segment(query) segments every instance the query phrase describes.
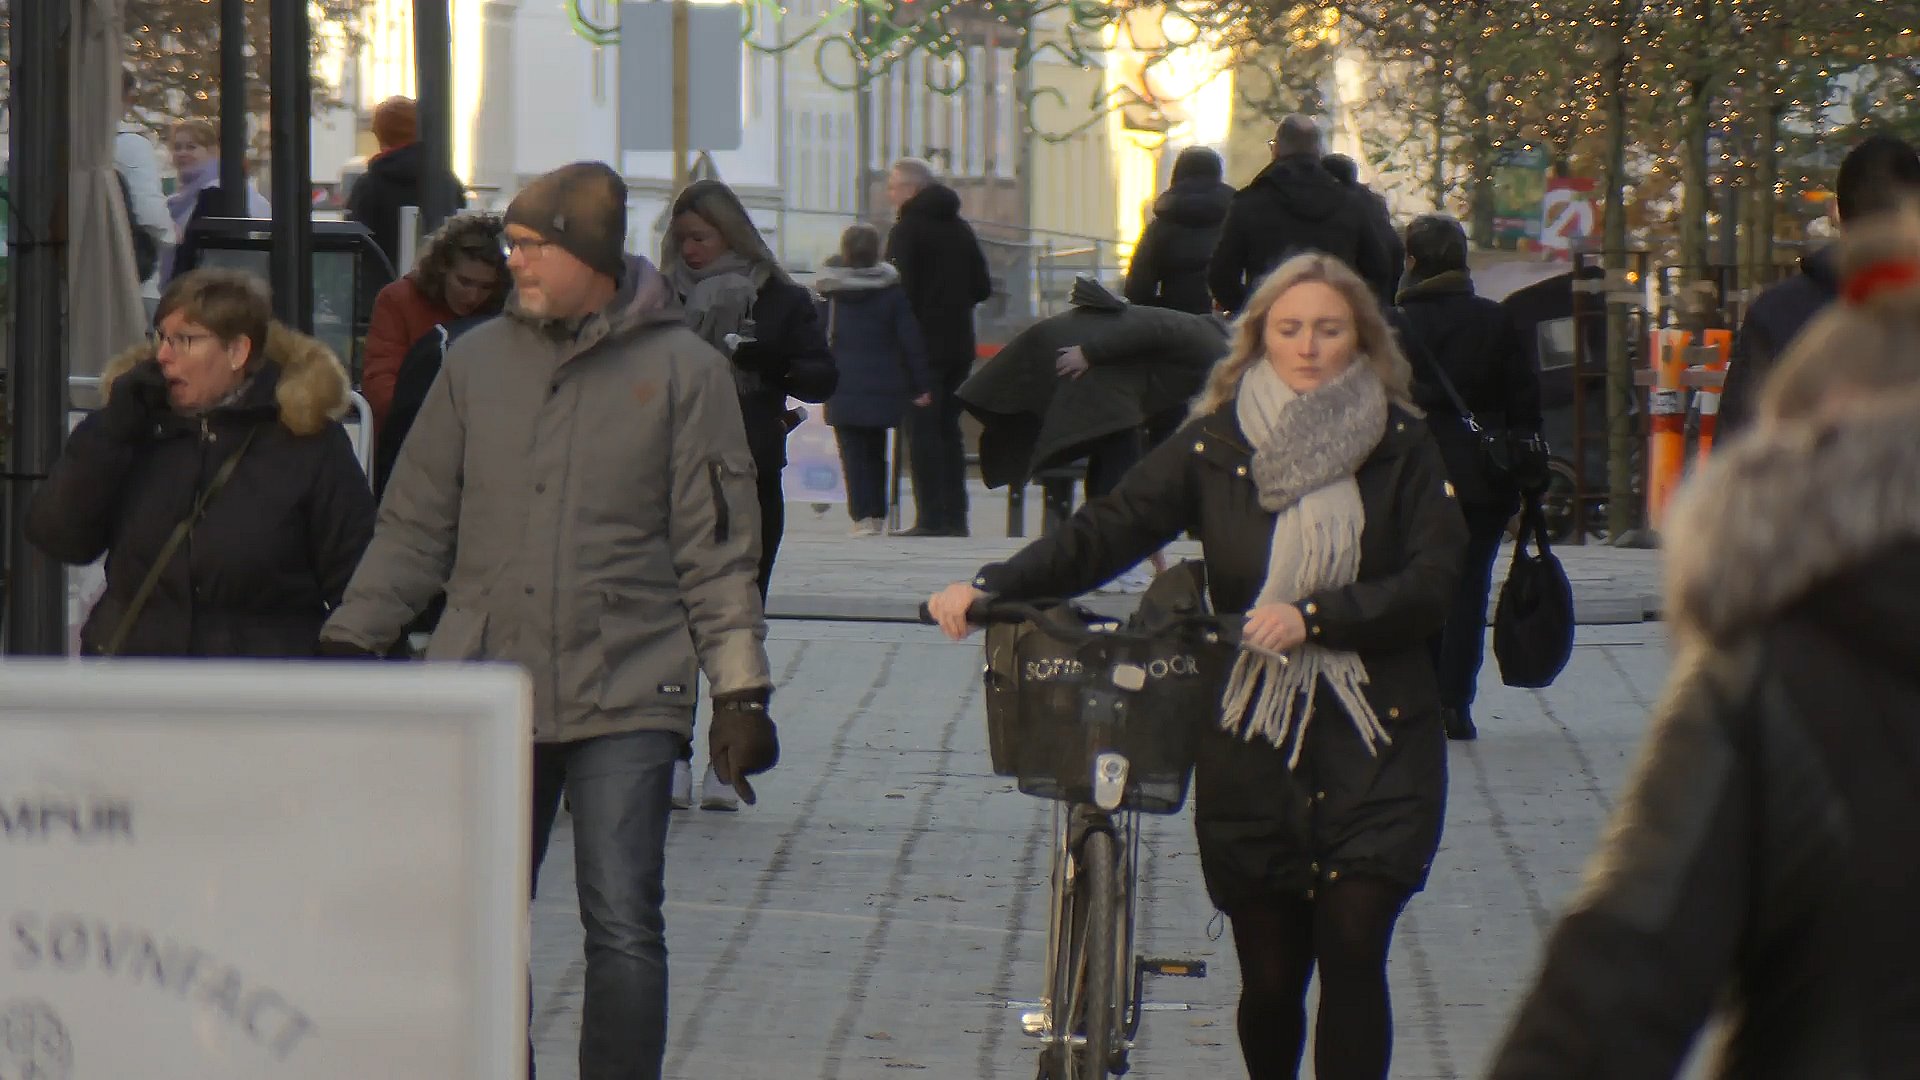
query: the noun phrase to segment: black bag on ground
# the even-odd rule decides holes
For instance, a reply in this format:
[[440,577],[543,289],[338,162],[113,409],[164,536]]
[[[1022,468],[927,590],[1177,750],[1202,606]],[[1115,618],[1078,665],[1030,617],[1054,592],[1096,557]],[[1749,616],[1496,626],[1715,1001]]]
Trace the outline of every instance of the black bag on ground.
[[1537,497],[1530,497],[1525,504],[1509,574],[1499,593],[1494,620],[1494,650],[1503,682],[1511,687],[1538,689],[1550,686],[1565,667],[1571,655],[1576,626],[1573,593],[1562,565],[1550,549],[1544,513]]

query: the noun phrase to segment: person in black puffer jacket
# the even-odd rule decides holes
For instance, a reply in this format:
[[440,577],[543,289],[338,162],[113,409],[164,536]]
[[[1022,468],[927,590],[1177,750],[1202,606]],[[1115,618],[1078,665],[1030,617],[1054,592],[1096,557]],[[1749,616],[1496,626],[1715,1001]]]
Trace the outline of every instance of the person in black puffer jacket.
[[787,397],[818,404],[833,395],[839,377],[810,293],[781,268],[735,193],[720,180],[702,180],[689,185],[672,203],[672,227],[662,254],[661,268],[682,304],[693,330],[730,358],[758,479],[762,534],[759,585],[764,599],[784,529],[784,493],[780,476],[786,464],[786,436],[797,421],[788,413]]
[[1408,283],[1393,314],[1414,370],[1414,401],[1425,411],[1468,523],[1470,539],[1460,587],[1445,629],[1433,642],[1449,738],[1467,740],[1477,737],[1471,711],[1484,652],[1486,617],[1494,564],[1522,494],[1511,477],[1490,467],[1481,448],[1481,434],[1471,429],[1440,377],[1443,372],[1483,430],[1526,436],[1539,435],[1542,422],[1539,372],[1525,350],[1512,314],[1499,303],[1476,295],[1467,266],[1468,239],[1460,221],[1444,215],[1421,215],[1407,228]]
[[1920,818],[1920,424],[1920,221],[1850,231],[1842,250],[1842,300],[1808,325],[1767,385],[1752,432],[1717,452],[1676,503],[1667,536],[1668,614],[1675,629],[1675,664],[1640,762],[1576,899],[1549,939],[1543,968],[1492,1064],[1490,1080],[1652,1080],[1677,1076],[1710,1016],[1718,1015],[1714,1077],[1748,1080],[1910,1080],[1920,1065],[1920,861],[1912,853]]
[[1185,427],[1131,470],[1112,492],[1083,506],[1061,528],[929,599],[929,612],[951,637],[965,636],[969,608],[983,597],[1022,600],[1081,595],[1190,529],[1203,545],[1207,585],[1215,611],[1249,614],[1216,715],[1177,716],[1201,730],[1194,774],[1194,818],[1202,874],[1211,899],[1229,920],[1242,981],[1237,1025],[1248,1075],[1263,1080],[1296,1077],[1307,1040],[1306,994],[1316,972],[1320,983],[1314,1074],[1320,1080],[1386,1080],[1393,1036],[1387,958],[1400,911],[1428,879],[1445,816],[1447,752],[1427,638],[1442,625],[1454,591],[1467,536],[1432,437],[1409,400],[1411,375],[1367,284],[1331,256],[1310,253],[1290,259],[1259,285]]
[[1234,190],[1223,182],[1223,166],[1219,155],[1209,147],[1195,146],[1182,149],[1175,163],[1170,187],[1155,200],[1153,220],[1149,222],[1134,252],[1123,288],[1126,300],[1140,306],[1169,308],[1199,315],[1212,313],[1212,299],[1207,287],[1207,269],[1233,198]]
[[[157,307],[159,346],[144,345],[113,360],[103,378],[107,404],[80,422],[30,507],[26,536],[36,547],[61,562],[81,566],[106,556],[106,591],[87,618],[81,637],[83,653],[125,656],[299,658],[314,656],[321,628],[342,595],[374,531],[374,499],[340,418],[349,406],[346,370],[324,345],[274,322],[264,285],[243,272],[208,269],[174,279]],[[135,611],[137,595],[178,526],[234,458],[228,481],[207,500],[204,514],[162,569],[147,601]]]
[[1235,196],[1209,269],[1208,281],[1215,303],[1225,312],[1238,314],[1254,284],[1289,256],[1316,250],[1339,259],[1368,283],[1381,303],[1390,303],[1401,268],[1393,265],[1376,223],[1376,211],[1361,192],[1349,189],[1324,168],[1320,130],[1313,119],[1295,114],[1280,121],[1273,142],[1273,163]]

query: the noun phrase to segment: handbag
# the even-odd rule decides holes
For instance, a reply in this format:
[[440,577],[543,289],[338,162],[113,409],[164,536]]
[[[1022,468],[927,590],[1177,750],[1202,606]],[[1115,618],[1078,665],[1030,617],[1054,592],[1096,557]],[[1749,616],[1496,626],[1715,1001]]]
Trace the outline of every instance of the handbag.
[[228,482],[260,430],[257,426],[250,430],[239,448],[225,460],[208,485],[198,496],[189,512],[174,528],[120,620],[100,655],[108,657],[117,656],[154,592],[163,573],[205,514],[210,502]]
[[1514,688],[1542,689],[1551,685],[1569,662],[1576,627],[1573,591],[1563,567],[1551,550],[1544,512],[1537,496],[1526,499],[1510,571],[1500,591],[1495,612],[1493,646],[1503,683]]
[[1439,385],[1471,434],[1475,437],[1478,456],[1482,464],[1493,476],[1507,480],[1524,494],[1544,491],[1550,482],[1550,448],[1539,433],[1525,434],[1488,430],[1481,425],[1444,368],[1410,333],[1403,332],[1400,336],[1432,371]]

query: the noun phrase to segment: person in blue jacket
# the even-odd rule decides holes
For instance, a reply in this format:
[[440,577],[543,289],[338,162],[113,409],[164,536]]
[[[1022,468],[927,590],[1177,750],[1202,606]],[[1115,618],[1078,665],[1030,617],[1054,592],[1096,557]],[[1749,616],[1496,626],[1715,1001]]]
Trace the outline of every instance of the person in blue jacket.
[[880,261],[883,237],[875,227],[863,223],[850,226],[842,236],[839,254],[815,280],[815,289],[822,295],[829,346],[839,372],[838,388],[826,404],[826,421],[835,431],[847,488],[853,536],[879,536],[885,534],[888,498],[887,433],[904,422],[909,405],[922,409],[931,404],[931,382],[924,340],[895,266]]

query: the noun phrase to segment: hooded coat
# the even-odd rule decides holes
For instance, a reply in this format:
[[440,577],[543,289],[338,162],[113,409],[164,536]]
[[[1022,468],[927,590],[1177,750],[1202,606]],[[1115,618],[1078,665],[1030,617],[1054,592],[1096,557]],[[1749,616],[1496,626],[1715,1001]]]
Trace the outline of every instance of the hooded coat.
[[[1075,285],[1070,310],[1036,322],[1017,335],[960,387],[958,397],[982,424],[980,463],[984,481],[991,488],[1027,481],[1035,472],[1086,456],[1089,443],[1114,433],[1142,428],[1171,407],[1182,407],[1199,392],[1210,369],[1227,352],[1226,330],[1219,319],[1168,309],[1131,305],[1085,279]],[[1078,344],[1090,366],[1080,378],[1062,378],[1055,370],[1059,350]]]
[[1888,1080],[1911,1077],[1920,1058],[1920,983],[1912,974],[1920,949],[1920,861],[1912,853],[1920,815],[1920,490],[1920,399],[1858,407],[1842,420],[1767,428],[1717,454],[1676,506],[1669,536],[1669,602],[1680,649],[1639,765],[1579,895],[1549,940],[1544,967],[1494,1062],[1492,1080],[1602,1080],[1675,1076],[1709,1015],[1719,1010],[1724,1035],[1714,1076],[1750,1080]]
[[885,259],[900,270],[903,285],[928,347],[930,365],[937,372],[970,372],[975,361],[974,308],[991,297],[992,285],[984,254],[971,226],[961,217],[961,198],[952,188],[933,183],[903,204],[886,241]]
[[1801,256],[1801,273],[1767,287],[1751,302],[1734,344],[1719,405],[1718,434],[1723,439],[1749,425],[1757,410],[1761,388],[1782,354],[1810,321],[1838,297],[1840,284],[1837,251],[1830,246]]
[[[400,209],[404,206],[421,206],[422,178],[427,168],[424,142],[413,142],[378,154],[368,161],[366,172],[356,181],[348,197],[346,219],[365,225],[390,261],[398,265],[400,258]],[[466,204],[464,188],[450,173],[440,178],[454,210],[463,209]]]
[[[256,432],[245,454],[180,551],[173,557],[120,649],[119,656],[311,657],[330,609],[338,603],[373,531],[374,500],[347,433],[337,421],[349,407],[349,389],[345,369],[322,343],[274,324],[254,372],[233,400],[196,417],[163,414],[147,438],[132,444],[112,438],[97,412],[81,421],[32,503],[26,530],[30,541],[59,562],[83,566],[105,554],[106,590],[81,629],[82,651],[95,655],[107,646],[171,534],[249,432]],[[102,379],[109,401],[119,378],[153,353],[144,345],[113,360]]]
[[403,446],[386,489],[373,542],[323,637],[382,654],[443,589],[448,603],[426,653],[429,660],[510,662],[533,677],[534,735],[541,742],[568,742],[641,729],[692,734],[696,676],[704,672],[715,695],[770,688],[761,597],[756,584],[760,538],[754,467],[728,362],[686,327],[663,278],[645,260],[630,256],[619,293],[603,310],[578,320],[543,320],[527,315],[511,297],[506,312],[455,339]]
[[814,286],[824,299],[821,318],[839,375],[837,388],[826,404],[826,422],[834,427],[893,428],[900,424],[911,400],[931,390],[925,344],[895,268],[885,263],[871,268],[829,267],[816,277]]
[[1207,282],[1208,267],[1234,196],[1234,189],[1211,176],[1176,180],[1154,203],[1152,220],[1148,223],[1130,262],[1124,289],[1126,300],[1137,305],[1168,308],[1199,315],[1212,313],[1212,299]]
[[1207,275],[1214,300],[1226,311],[1239,312],[1253,289],[1266,274],[1293,255],[1316,250],[1336,257],[1358,273],[1384,302],[1390,302],[1401,269],[1393,265],[1377,225],[1377,211],[1364,192],[1344,186],[1314,156],[1294,156],[1277,159],[1235,196]]

